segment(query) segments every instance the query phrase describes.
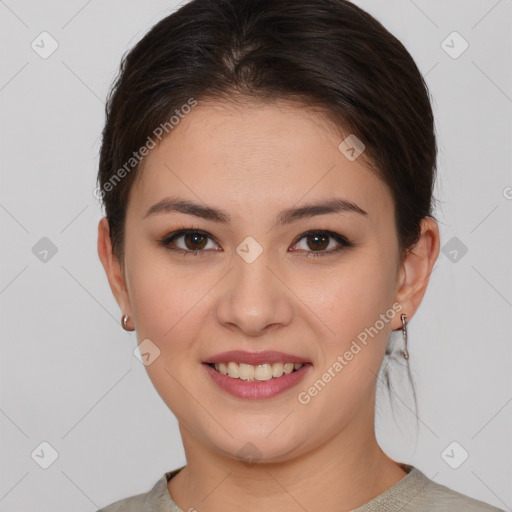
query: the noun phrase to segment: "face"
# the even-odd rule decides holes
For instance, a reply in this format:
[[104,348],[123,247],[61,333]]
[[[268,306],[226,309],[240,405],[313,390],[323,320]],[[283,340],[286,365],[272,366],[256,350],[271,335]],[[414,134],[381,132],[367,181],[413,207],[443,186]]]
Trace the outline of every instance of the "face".
[[246,456],[271,461],[287,460],[320,446],[326,439],[356,430],[361,433],[370,431],[376,379],[391,330],[402,327],[397,292],[401,274],[392,195],[386,185],[366,167],[363,156],[350,160],[338,147],[343,139],[321,114],[282,103],[241,105],[200,102],[161,144],[150,152],[130,193],[125,232],[125,295],[119,299],[151,356],[146,370],[159,395],[177,417],[187,440],[217,453],[235,457]]

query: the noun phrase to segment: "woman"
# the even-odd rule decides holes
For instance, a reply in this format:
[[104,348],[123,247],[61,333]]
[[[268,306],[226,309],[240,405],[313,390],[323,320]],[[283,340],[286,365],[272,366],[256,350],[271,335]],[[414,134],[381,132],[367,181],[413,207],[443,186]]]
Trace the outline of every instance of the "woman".
[[157,24],[127,55],[108,101],[98,180],[106,215],[99,223],[98,252],[122,315],[122,328],[137,332],[141,359],[157,392],[177,417],[188,464],[163,475],[150,492],[115,502],[102,511],[330,510],[368,512],[374,510],[430,510],[499,510],[431,481],[418,468],[389,458],[376,441],[374,427],[375,392],[380,370],[395,330],[403,343],[401,353],[407,364],[407,324],[419,308],[440,249],[439,230],[432,214],[436,156],[434,122],[427,88],[409,52],[380,23],[352,3],[341,0],[193,0]]

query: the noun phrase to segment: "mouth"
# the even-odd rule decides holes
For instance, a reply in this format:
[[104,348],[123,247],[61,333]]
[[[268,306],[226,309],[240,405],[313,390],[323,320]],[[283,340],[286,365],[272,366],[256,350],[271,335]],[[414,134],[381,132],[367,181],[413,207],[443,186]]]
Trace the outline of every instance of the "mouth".
[[214,383],[223,391],[235,397],[243,399],[268,399],[290,390],[299,384],[311,370],[313,366],[311,362],[304,358],[297,355],[282,352],[272,351],[251,352],[236,350],[214,355],[203,361],[203,367]]
[[213,363],[205,363],[217,372],[232,379],[236,379],[246,381],[258,381],[262,382],[281,378],[285,375],[289,375],[301,369],[304,365],[310,363],[277,362],[271,363],[270,362],[254,365],[232,361],[227,362]]

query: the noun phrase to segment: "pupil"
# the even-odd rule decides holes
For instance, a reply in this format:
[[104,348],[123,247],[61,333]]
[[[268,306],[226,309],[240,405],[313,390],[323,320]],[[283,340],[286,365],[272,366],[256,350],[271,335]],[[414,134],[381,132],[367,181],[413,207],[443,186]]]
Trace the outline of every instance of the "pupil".
[[[204,248],[205,243],[201,244],[201,239],[205,239],[204,235],[194,233],[193,234],[189,234],[185,235],[186,244],[189,249],[194,250],[198,250]],[[187,240],[192,240],[191,244],[187,243],[189,241]],[[194,246],[195,244],[199,244],[200,246],[198,247]],[[192,247],[189,246],[192,245]]]
[[310,235],[310,239],[311,238],[315,240],[314,244],[319,244],[318,243],[319,238],[320,240],[323,239],[324,243],[320,243],[321,247],[320,247],[317,245],[316,246],[317,249],[325,249],[328,245],[328,241],[326,245],[325,242],[329,238],[324,235]]

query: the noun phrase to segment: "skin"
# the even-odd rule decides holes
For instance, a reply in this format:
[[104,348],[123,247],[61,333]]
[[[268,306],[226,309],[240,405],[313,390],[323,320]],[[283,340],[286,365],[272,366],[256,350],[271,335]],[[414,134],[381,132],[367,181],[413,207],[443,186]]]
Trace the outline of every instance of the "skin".
[[[401,261],[395,225],[393,199],[388,187],[368,168],[362,156],[352,162],[337,149],[343,138],[321,113],[284,103],[199,103],[146,159],[130,194],[125,227],[125,262],[120,262],[113,254],[106,218],[98,223],[98,253],[121,311],[130,315],[128,326],[136,329],[138,342],[149,338],[161,353],[146,369],[154,387],[178,419],[188,466],[167,484],[171,496],[183,510],[218,511],[223,510],[348,511],[364,504],[402,479],[407,473],[381,450],[374,435],[374,410],[377,377],[391,331],[401,329],[400,312],[396,314],[306,406],[296,399],[299,392],[308,390],[366,328],[375,324],[379,317],[397,303],[410,320],[421,303],[439,250],[439,230],[434,219],[424,218],[419,241]],[[301,384],[271,399],[254,401],[231,397],[214,384],[201,362],[226,350],[278,350],[306,358],[313,364]],[[228,225],[172,211],[143,218],[150,206],[171,195],[221,209],[233,217]],[[358,204],[368,215],[342,211],[305,218],[284,226],[275,225],[276,216],[284,209],[327,200],[338,196]],[[205,231],[215,239],[199,242],[181,237],[173,245],[187,251],[202,246],[203,256],[184,256],[157,244],[166,235],[183,227]],[[235,250],[248,235],[254,238],[264,251],[253,263],[247,263]],[[324,246],[300,235],[309,230],[327,230],[345,236],[354,246],[344,248],[334,238],[326,238]],[[236,456],[248,441],[258,448],[259,461],[251,466]],[[324,257],[306,257],[323,250]]]

